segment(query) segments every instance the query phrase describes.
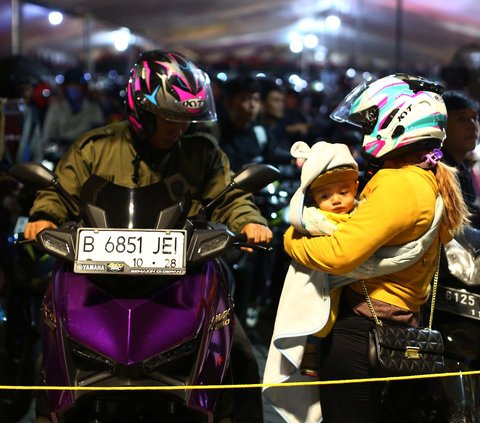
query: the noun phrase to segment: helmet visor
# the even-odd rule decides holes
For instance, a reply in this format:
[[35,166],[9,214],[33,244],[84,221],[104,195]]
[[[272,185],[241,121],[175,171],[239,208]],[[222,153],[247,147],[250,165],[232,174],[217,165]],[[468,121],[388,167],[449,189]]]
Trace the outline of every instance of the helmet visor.
[[162,114],[165,120],[177,122],[188,122],[193,123],[217,121],[217,116],[215,103],[210,84],[205,86],[205,91],[204,95],[181,100],[175,100],[175,105],[172,110],[178,110],[178,113],[174,112],[170,113],[164,110]]
[[343,123],[349,123],[356,126],[362,127],[362,124],[357,120],[352,118],[352,107],[362,94],[367,90],[371,83],[378,79],[374,77],[370,77],[369,79],[363,81],[354,88],[334,110],[330,113],[330,118],[338,122]]
[[[330,114],[330,118],[338,122],[345,123],[349,123],[356,126],[363,127],[365,120],[365,116],[362,116],[362,119],[358,119],[359,116],[352,113],[352,108],[360,97],[369,87],[372,83],[378,80],[378,78],[372,77],[362,82],[349,93],[345,98]],[[414,93],[422,91],[432,92],[441,95],[444,90],[441,85],[420,76],[398,73],[390,76],[392,76],[408,84],[408,88]]]
[[186,122],[190,123],[216,121],[217,116],[213,94],[208,76],[205,72],[198,70],[200,73],[198,78],[201,83],[201,87],[196,94],[177,85],[170,84],[168,89],[159,89],[160,84],[150,94],[137,91],[135,100],[138,107],[148,112],[159,116],[168,121],[177,122]]

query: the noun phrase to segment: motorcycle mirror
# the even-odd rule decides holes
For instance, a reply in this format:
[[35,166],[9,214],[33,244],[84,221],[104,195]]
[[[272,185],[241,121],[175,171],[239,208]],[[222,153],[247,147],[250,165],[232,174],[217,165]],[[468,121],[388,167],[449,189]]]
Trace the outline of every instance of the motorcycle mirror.
[[254,192],[258,191],[281,177],[280,171],[272,165],[264,164],[253,164],[247,166],[237,175],[233,178],[232,183],[234,184],[234,188],[237,188],[247,192]]
[[38,189],[44,189],[52,187],[68,202],[72,205],[76,205],[78,204],[75,198],[68,193],[61,185],[56,178],[54,173],[44,166],[38,163],[32,162],[26,162],[13,165],[9,170],[9,174],[24,184]]
[[466,226],[461,234],[456,237],[461,245],[472,253],[476,257],[480,254],[480,230],[475,228],[471,226]]
[[55,178],[54,174],[50,170],[44,166],[38,163],[28,162],[13,165],[9,170],[9,174],[19,181],[26,185],[31,186],[38,188],[47,188],[51,186]]
[[252,193],[257,191],[280,178],[281,174],[277,168],[268,164],[252,164],[246,166],[235,176],[230,184],[214,199],[200,210],[199,216],[206,216],[213,208],[226,194],[234,189],[240,189],[246,192]]

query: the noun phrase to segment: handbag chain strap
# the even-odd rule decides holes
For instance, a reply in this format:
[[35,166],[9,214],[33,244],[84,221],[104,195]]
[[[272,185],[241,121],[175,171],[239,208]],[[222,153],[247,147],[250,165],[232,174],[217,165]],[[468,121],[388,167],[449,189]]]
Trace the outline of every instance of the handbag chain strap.
[[[439,252],[437,262],[436,270],[433,279],[433,283],[431,303],[429,322],[427,329],[431,330],[433,323],[433,315],[435,306],[436,298],[436,293],[438,284],[440,263],[441,243],[439,246]],[[359,280],[366,298],[366,302],[374,320],[376,325],[383,326],[383,322],[379,319],[376,313],[374,308],[365,283],[364,280]]]

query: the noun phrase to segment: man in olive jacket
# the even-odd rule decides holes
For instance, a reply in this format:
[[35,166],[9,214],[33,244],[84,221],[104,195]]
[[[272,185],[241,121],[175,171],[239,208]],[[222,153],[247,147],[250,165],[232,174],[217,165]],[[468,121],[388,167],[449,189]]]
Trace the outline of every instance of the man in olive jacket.
[[[190,61],[178,53],[155,51],[144,52],[131,70],[127,88],[126,108],[128,120],[114,123],[91,131],[76,140],[59,162],[55,171],[59,182],[67,192],[78,198],[82,186],[91,174],[95,174],[119,185],[130,187],[150,185],[174,174],[181,174],[189,184],[193,202],[188,215],[194,216],[201,207],[222,192],[231,181],[232,174],[228,160],[214,138],[205,133],[186,133],[191,123],[216,120],[216,115],[208,77]],[[254,203],[251,196],[235,189],[227,195],[216,207],[212,213],[212,220],[226,224],[232,231],[245,233],[248,242],[267,244],[272,240],[272,233]],[[26,239],[34,239],[41,230],[54,227],[78,217],[79,211],[77,207],[66,203],[58,193],[52,190],[40,190],[30,212],[30,218],[25,231]],[[242,329],[237,322],[232,348],[234,382],[242,384],[259,382],[258,367],[249,342]],[[261,395],[259,389],[236,389],[240,403],[236,405],[236,421],[262,422]]]

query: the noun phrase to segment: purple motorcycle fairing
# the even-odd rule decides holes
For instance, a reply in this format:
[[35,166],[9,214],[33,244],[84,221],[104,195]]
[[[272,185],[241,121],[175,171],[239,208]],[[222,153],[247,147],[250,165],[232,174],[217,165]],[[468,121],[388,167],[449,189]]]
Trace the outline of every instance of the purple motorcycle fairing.
[[[203,264],[201,268],[187,265],[187,274],[181,277],[149,276],[90,276],[73,273],[71,264],[63,263],[55,269],[42,306],[44,319],[42,327],[43,369],[46,386],[166,386],[217,385],[222,384],[228,365],[233,331],[233,319],[230,314],[233,307],[225,272],[219,260],[211,260]],[[82,187],[80,198],[81,217],[84,226],[96,228],[115,228],[172,229],[184,227],[191,202],[191,196],[187,182],[179,175],[173,175],[149,186],[130,188],[117,185],[93,174]],[[153,401],[165,403],[168,410],[171,401],[204,414],[211,421],[219,390],[186,390],[159,391]],[[61,420],[64,413],[99,397],[93,391],[74,391],[66,389],[48,391],[49,410]],[[167,373],[173,368],[174,374]]]
[[[67,358],[70,340],[118,364],[129,366],[141,363],[186,342],[201,334],[201,339],[195,365],[186,384],[195,385],[221,384],[227,367],[233,328],[233,322],[222,327],[212,329],[211,323],[216,316],[233,307],[221,267],[216,261],[206,262],[200,273],[186,275],[172,282],[162,282],[157,289],[147,297],[137,298],[119,298],[112,295],[91,281],[89,276],[72,273],[66,265],[60,266],[55,272],[44,299],[43,346],[43,355],[46,384],[50,386],[67,386],[75,384]],[[212,414],[218,390],[190,390],[186,396],[186,405]],[[74,405],[76,393],[67,390],[59,391],[49,391],[50,408],[61,413]],[[114,374],[111,381],[107,377],[94,386],[114,386]],[[152,385],[160,385],[157,381],[152,380]],[[120,276],[118,284],[123,283]]]

